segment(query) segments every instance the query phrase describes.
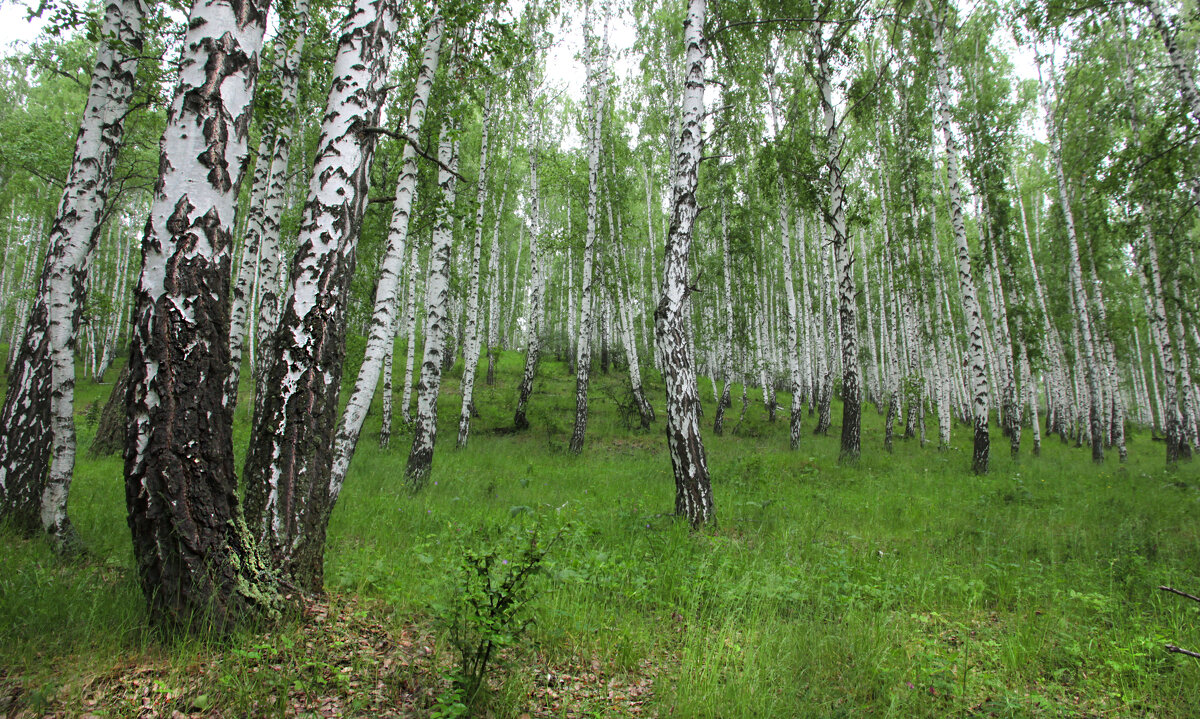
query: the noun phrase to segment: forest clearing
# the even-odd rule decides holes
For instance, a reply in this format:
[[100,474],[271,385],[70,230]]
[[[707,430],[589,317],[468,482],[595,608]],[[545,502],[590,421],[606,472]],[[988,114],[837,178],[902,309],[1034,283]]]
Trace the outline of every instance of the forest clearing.
[[1049,0],[759,0],[525,0],[31,0],[0,5],[0,370],[0,712],[10,716],[179,716],[1190,717],[1200,696],[1200,468],[1192,457],[1200,448],[1200,96],[1194,70],[1200,11],[1160,0],[1095,5]]
[[[226,642],[202,635],[163,643],[149,628],[124,532],[119,459],[81,460],[72,494],[72,517],[92,552],[80,563],[64,564],[40,541],[4,542],[0,586],[0,688],[14,715],[186,716],[431,716],[452,696],[454,653],[441,622],[465,545],[519,551],[505,527],[565,533],[546,559],[527,613],[536,621],[496,666],[481,716],[797,716],[996,717],[1193,716],[1200,662],[1162,650],[1164,643],[1200,647],[1200,628],[1193,603],[1157,590],[1159,584],[1186,587],[1193,582],[1200,529],[1191,518],[1200,499],[1200,474],[1164,471],[1148,435],[1131,434],[1129,463],[1079,470],[1082,449],[1049,441],[1038,458],[998,458],[986,478],[969,472],[966,436],[944,453],[910,440],[839,467],[837,437],[805,437],[801,453],[787,450],[787,421],[770,422],[755,391],[745,419],[708,443],[716,503],[726,509],[716,531],[696,534],[670,516],[672,480],[659,429],[628,428],[610,395],[628,391],[619,373],[597,376],[593,446],[575,458],[567,450],[573,406],[573,382],[563,363],[543,364],[544,387],[530,401],[538,430],[512,435],[509,411],[520,378],[521,356],[504,353],[494,387],[481,388],[476,438],[466,450],[439,453],[428,488],[415,497],[402,484],[404,452],[364,441],[329,531],[325,605],[267,631],[243,631]],[[89,408],[109,387],[81,383],[80,443],[90,441]],[[882,442],[884,418],[871,408],[864,415],[863,443]],[[453,432],[457,386],[452,376],[446,386],[442,431]],[[238,412],[237,432],[249,431],[244,413]],[[365,431],[378,432],[378,413]]]

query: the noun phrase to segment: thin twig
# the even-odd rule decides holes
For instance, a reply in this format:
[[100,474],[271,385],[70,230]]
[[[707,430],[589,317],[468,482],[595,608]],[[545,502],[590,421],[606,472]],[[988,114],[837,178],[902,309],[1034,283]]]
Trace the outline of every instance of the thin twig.
[[1200,653],[1195,652],[1181,648],[1170,644],[1168,644],[1163,647],[1168,653],[1178,653],[1195,658],[1200,659]]
[[1178,590],[1168,586],[1163,585],[1158,587],[1160,590],[1175,594],[1186,598],[1196,602],[1200,603],[1200,597]]

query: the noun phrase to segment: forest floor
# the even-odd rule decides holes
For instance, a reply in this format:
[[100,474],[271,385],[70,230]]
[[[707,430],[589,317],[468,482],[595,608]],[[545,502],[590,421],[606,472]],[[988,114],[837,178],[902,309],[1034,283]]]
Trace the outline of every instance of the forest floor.
[[[594,377],[587,446],[579,458],[566,453],[574,415],[574,381],[561,363],[543,361],[531,404],[529,431],[510,432],[521,357],[505,353],[493,388],[480,384],[470,446],[454,451],[461,365],[443,383],[438,451],[429,488],[414,496],[403,485],[408,436],[399,431],[386,451],[377,447],[378,411],[369,420],[329,531],[325,573],[328,595],[274,626],[220,640],[211,637],[163,638],[148,630],[126,527],[120,458],[79,459],[70,512],[90,551],[82,561],[64,564],[40,542],[0,535],[0,715],[23,717],[460,716],[463,710],[451,683],[456,664],[447,624],[465,557],[521,558],[529,532],[559,536],[542,563],[527,610],[532,624],[500,653],[476,708],[479,716],[523,717],[1195,717],[1200,697],[1200,661],[1164,651],[1166,642],[1200,650],[1200,605],[1158,590],[1160,584],[1200,593],[1200,462],[1165,472],[1162,445],[1143,432],[1130,435],[1129,462],[1093,465],[1086,450],[1046,440],[1041,457],[1009,458],[1007,442],[995,431],[991,474],[971,476],[968,429],[957,425],[948,451],[898,438],[894,454],[882,450],[883,418],[870,406],[863,414],[863,458],[852,467],[837,464],[840,406],[830,436],[811,436],[815,420],[807,414],[801,449],[789,452],[786,409],[770,424],[756,391],[742,422],[737,387],[724,438],[710,432],[716,404],[704,379],[705,436],[719,525],[694,533],[673,518],[673,479],[664,445],[661,383],[648,388],[660,418],[649,431],[627,427],[618,408],[627,380],[619,370]],[[109,386],[79,382],[80,448],[87,448]],[[242,454],[249,432],[245,396],[236,415],[235,444]]]

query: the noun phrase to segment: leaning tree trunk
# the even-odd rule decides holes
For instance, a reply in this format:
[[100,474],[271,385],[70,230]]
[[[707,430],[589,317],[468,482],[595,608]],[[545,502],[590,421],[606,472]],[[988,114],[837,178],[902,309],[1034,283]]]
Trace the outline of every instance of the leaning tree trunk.
[[686,52],[686,74],[681,135],[677,148],[676,172],[673,178],[672,207],[664,261],[663,293],[655,312],[658,341],[663,353],[663,373],[666,385],[667,439],[676,486],[675,512],[695,527],[713,522],[715,518],[713,498],[697,413],[699,399],[694,368],[687,336],[687,300],[691,290],[688,281],[688,257],[698,209],[696,195],[699,162],[701,158],[705,55],[702,31],[705,20],[706,0],[689,0],[684,29]]
[[241,516],[234,465],[231,413],[223,406],[223,386],[228,374],[228,302],[231,268],[231,240],[237,192],[247,159],[247,135],[268,3],[249,0],[236,9],[222,0],[198,0],[192,7],[182,50],[180,76],[160,146],[160,173],[143,241],[143,263],[136,294],[132,332],[125,460],[126,498],[139,579],[155,625],[197,631],[210,626],[222,633],[274,606],[277,594]]
[[[980,307],[975,283],[971,271],[970,254],[963,215],[958,144],[951,128],[948,71],[943,39],[944,25],[940,18],[935,24],[935,48],[939,119],[946,146],[948,178],[952,227],[954,231],[960,289],[968,336],[968,358],[973,398],[974,449],[972,466],[975,473],[984,474],[988,471],[990,440],[988,430],[989,392]],[[933,16],[931,4],[925,0],[926,15]]]
[[647,429],[655,418],[655,413],[644,395],[638,351],[633,323],[632,297],[625,278],[627,265],[624,247],[622,225],[619,219],[614,224],[614,216],[610,192],[606,197],[606,203],[609,225],[616,228],[615,236],[610,237],[614,250],[613,264],[615,281],[607,282],[609,291],[614,296],[614,308],[617,312],[618,328],[625,351],[631,390],[643,430]]
[[[226,405],[232,409],[237,405],[243,347],[247,336],[249,315],[255,306],[250,295],[256,279],[264,276],[273,278],[278,268],[280,222],[284,208],[286,184],[291,142],[291,118],[284,115],[295,105],[299,89],[299,65],[303,51],[308,19],[308,0],[296,0],[287,31],[278,33],[275,40],[275,79],[279,89],[273,107],[266,108],[266,120],[263,127],[243,242],[242,257],[232,292],[233,297],[230,313],[230,372],[225,389]],[[269,295],[269,320],[273,320],[277,299],[273,282],[259,283],[260,289]],[[258,346],[260,353],[270,348]]]
[[601,145],[601,120],[603,93],[594,51],[589,18],[585,23],[585,42],[587,46],[589,117],[587,230],[585,240],[581,281],[580,316],[576,355],[576,416],[569,449],[575,456],[582,452],[586,432],[588,408],[587,396],[590,374],[592,332],[594,321],[594,287],[598,200],[599,196],[598,181]]
[[448,320],[448,303],[450,291],[450,269],[453,235],[453,220],[450,215],[455,202],[455,175],[448,170],[457,166],[457,153],[455,145],[450,139],[451,128],[443,127],[438,152],[439,165],[438,182],[441,189],[444,206],[440,208],[430,250],[429,274],[426,293],[426,319],[424,331],[425,341],[417,399],[418,410],[414,426],[414,437],[406,467],[406,475],[413,490],[419,490],[424,486],[431,474],[437,427],[437,402],[440,388]]
[[[354,387],[339,424],[334,442],[334,453],[330,476],[330,497],[335,502],[343,484],[369,408],[376,391],[383,363],[393,352],[397,321],[396,305],[402,274],[407,257],[406,249],[412,207],[417,190],[417,152],[412,142],[406,142],[403,151],[402,166],[397,182],[393,211],[376,287],[374,306],[363,359]],[[420,135],[441,51],[444,24],[440,15],[434,14],[427,30],[422,64],[419,70],[407,120],[403,128],[405,137],[416,138]]]
[[1181,459],[1190,457],[1190,439],[1185,431],[1180,409],[1180,387],[1163,294],[1163,284],[1158,259],[1157,244],[1151,228],[1147,225],[1142,246],[1144,257],[1139,258],[1143,264],[1139,269],[1139,279],[1142,285],[1150,328],[1163,373],[1163,399],[1166,441],[1166,464],[1172,466]]
[[473,393],[480,352],[479,311],[480,269],[484,221],[484,213],[487,196],[487,181],[489,141],[489,126],[491,122],[492,102],[490,92],[484,102],[482,118],[480,162],[477,183],[475,233],[469,270],[465,345],[463,349],[464,369],[461,385],[462,400],[456,444],[457,448],[465,448],[468,443],[471,417],[474,410]]
[[[529,191],[530,267],[531,276],[530,287],[529,320],[527,330],[527,352],[514,420],[515,429],[522,430],[528,428],[529,424],[526,415],[528,401],[531,394],[539,357],[538,327],[535,318],[540,314],[541,292],[539,277],[539,242],[540,234],[538,165],[539,143],[538,122],[531,89],[528,97],[529,113],[529,159],[530,187]],[[519,272],[513,267],[514,289],[512,307],[517,308],[515,286]]]
[[109,192],[116,157],[123,140],[123,126],[134,87],[138,55],[143,41],[141,24],[147,9],[143,0],[110,0],[106,5],[101,41],[68,179],[49,236],[45,262],[0,415],[0,516],[29,532],[45,531],[57,551],[79,551],[79,539],[67,515],[67,501],[76,455],[74,416],[75,347],[83,306],[89,256],[94,251]]
[[337,420],[345,344],[345,315],[376,135],[364,129],[376,126],[385,95],[383,84],[398,23],[391,0],[353,0],[342,28],[328,98],[290,274],[291,279],[271,344],[274,355],[264,385],[272,391],[258,393],[245,469],[248,523],[286,579],[305,591],[320,592],[323,585],[323,554],[326,526],[336,498],[330,485],[334,427]]

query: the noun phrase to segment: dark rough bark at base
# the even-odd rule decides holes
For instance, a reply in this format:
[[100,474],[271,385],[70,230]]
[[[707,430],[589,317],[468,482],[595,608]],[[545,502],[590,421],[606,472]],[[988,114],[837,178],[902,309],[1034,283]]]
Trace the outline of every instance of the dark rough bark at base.
[[1102,430],[1102,424],[1096,404],[1094,402],[1089,412],[1090,432],[1089,436],[1091,445],[1092,455],[1092,459],[1095,464],[1104,464],[1104,434]]
[[411,490],[416,491],[422,490],[427,483],[431,473],[432,461],[432,451],[424,446],[424,442],[419,442],[420,437],[414,437],[414,442],[407,461],[405,475]]
[[532,348],[527,355],[522,383],[520,387],[518,405],[514,415],[514,427],[518,430],[525,430],[530,426],[526,415],[527,406],[532,390],[533,379],[536,375],[538,360],[536,349]]
[[27,328],[11,374],[0,419],[3,434],[0,438],[0,470],[4,475],[0,484],[0,518],[24,533],[34,536],[42,531],[41,518],[41,500],[49,469],[51,450],[51,366],[48,343],[45,339],[48,325],[47,306],[39,297],[33,304],[26,324]]
[[831,383],[826,382],[821,389],[818,404],[818,418],[816,426],[814,430],[814,435],[827,435],[831,424]]
[[892,452],[894,447],[894,425],[898,407],[898,403],[895,394],[893,393],[887,405],[887,412],[885,422],[885,431],[884,446],[886,451]]
[[846,373],[843,379],[843,386],[844,404],[839,461],[846,462],[856,461],[860,455],[861,407],[860,390],[857,384],[857,375],[852,373]]
[[718,404],[714,421],[714,434],[717,436],[723,436],[725,410],[731,406],[731,393],[728,380],[726,381],[721,398]]
[[486,384],[492,387],[495,383],[495,352],[489,347],[487,354],[487,363]]
[[648,429],[655,420],[655,412],[650,404],[646,399],[643,389],[640,385],[632,388],[635,401],[638,408],[641,424],[643,429]]
[[94,439],[88,450],[89,457],[96,458],[110,456],[120,452],[123,446],[125,427],[125,398],[128,390],[129,370],[127,364],[119,374],[115,384],[101,413]]
[[972,468],[975,474],[980,475],[988,474],[989,465],[990,435],[985,421],[981,423],[976,422],[975,431]]

